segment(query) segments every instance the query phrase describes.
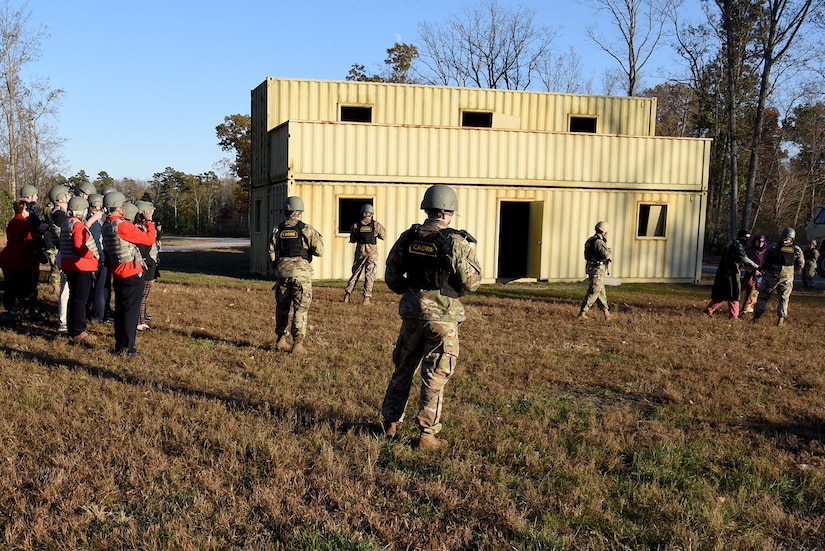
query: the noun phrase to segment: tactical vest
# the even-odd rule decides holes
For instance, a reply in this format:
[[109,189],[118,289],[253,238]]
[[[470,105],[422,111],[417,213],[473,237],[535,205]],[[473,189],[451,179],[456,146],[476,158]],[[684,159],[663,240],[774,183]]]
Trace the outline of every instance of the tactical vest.
[[55,215],[62,210],[55,208],[49,215],[49,226],[44,235],[44,238],[47,249],[58,249],[59,247],[61,231],[61,226],[55,222]]
[[595,245],[596,241],[600,239],[597,235],[593,235],[585,242],[584,249],[584,257],[587,262],[600,263],[607,259],[601,257],[597,253],[595,249]]
[[142,265],[142,257],[139,250],[136,245],[125,240],[120,237],[117,229],[120,224],[127,221],[122,218],[117,218],[112,220],[108,220],[104,223],[102,232],[103,236],[104,248],[111,264],[123,264],[131,262],[137,262]]
[[[62,259],[78,259],[81,257],[74,248],[73,239],[73,229],[74,225],[81,222],[77,217],[70,217],[64,224],[60,231],[59,248]],[[100,258],[98,249],[93,237],[90,233],[85,243],[86,247],[91,251],[96,259]]]
[[795,263],[795,246],[791,244],[769,249],[767,256],[767,263],[776,266],[793,266]]
[[449,227],[425,236],[419,235],[418,231],[419,225],[413,225],[407,233],[403,246],[402,268],[406,275],[409,286],[421,290],[439,290],[441,294],[453,298],[463,296],[464,290],[458,275],[453,273],[449,256],[452,244],[451,235],[457,232]]
[[803,249],[803,255],[805,260],[808,261],[814,261],[816,257],[816,249],[806,248],[807,249]]
[[357,244],[376,244],[377,242],[375,228],[375,222],[371,220],[368,224],[364,224],[360,220],[357,225]]
[[288,226],[283,221],[279,226],[278,239],[279,257],[300,257],[306,260],[309,260],[309,252],[305,244],[303,234],[304,223],[300,220],[293,226]]

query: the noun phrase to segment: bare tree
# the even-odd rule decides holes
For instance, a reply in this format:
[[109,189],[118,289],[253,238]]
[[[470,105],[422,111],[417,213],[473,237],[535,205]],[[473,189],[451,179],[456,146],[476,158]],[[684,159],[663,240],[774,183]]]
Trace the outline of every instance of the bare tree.
[[40,167],[31,165],[32,161],[38,164],[43,160],[44,146],[60,144],[60,139],[55,140],[46,120],[46,115],[52,115],[56,105],[62,95],[62,90],[49,90],[47,82],[42,80],[27,84],[22,78],[24,67],[40,58],[41,41],[48,36],[44,26],[31,28],[31,14],[25,6],[17,10],[13,9],[8,0],[4,0],[0,8],[0,106],[7,150],[6,178],[10,192],[15,195],[20,184],[22,167],[28,167],[26,178],[37,177]]
[[444,25],[432,24],[425,22],[418,25],[423,45],[420,58],[426,72],[421,71],[421,80],[430,84],[466,86],[518,90],[528,89],[547,63],[547,59],[551,54],[551,45],[559,31],[534,24],[536,11],[523,7],[514,9],[500,4],[495,0],[489,0],[486,4],[465,8],[460,16],[451,16]]
[[635,95],[640,74],[651,58],[665,32],[665,28],[680,0],[591,0],[597,13],[607,13],[611,22],[616,28],[619,38],[611,39],[597,32],[595,23],[585,30],[592,41],[618,62],[626,79],[626,92],[629,97]]
[[582,58],[576,52],[572,45],[567,51],[554,58],[547,56],[542,65],[537,69],[538,77],[546,91],[565,93],[592,93],[592,79],[587,79],[583,77],[584,70]]

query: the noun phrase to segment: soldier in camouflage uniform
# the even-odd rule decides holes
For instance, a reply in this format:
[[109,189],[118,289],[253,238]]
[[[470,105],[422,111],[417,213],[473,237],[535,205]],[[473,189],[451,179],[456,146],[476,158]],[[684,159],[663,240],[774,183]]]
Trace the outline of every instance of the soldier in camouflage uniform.
[[372,204],[364,204],[361,209],[362,219],[351,226],[349,242],[357,244],[352,269],[352,274],[345,289],[344,303],[350,303],[350,297],[356,286],[362,272],[364,276],[364,285],[363,289],[365,306],[370,304],[375,277],[376,261],[378,256],[377,239],[385,240],[386,236],[386,231],[380,223],[374,220],[374,208]]
[[460,298],[466,291],[475,291],[481,282],[481,268],[471,243],[476,242],[468,233],[448,228],[458,204],[457,196],[449,186],[439,184],[428,188],[420,207],[427,213],[427,220],[421,225],[416,224],[402,234],[392,248],[387,259],[385,280],[391,290],[402,295],[399,306],[402,324],[393,354],[395,368],[386,391],[382,407],[383,429],[388,436],[395,435],[398,423],[402,421],[415,371],[421,365],[421,396],[416,420],[420,431],[419,446],[425,448],[441,448],[449,444],[435,435],[442,429],[440,422],[444,388],[455,368],[459,353],[458,327],[466,317]]
[[588,319],[587,312],[594,304],[598,304],[604,315],[605,319],[610,319],[611,315],[609,311],[603,277],[608,275],[608,266],[612,259],[612,251],[607,245],[606,236],[609,230],[609,223],[600,220],[595,227],[595,234],[588,239],[584,246],[584,255],[587,262],[586,270],[589,280],[589,289],[582,302],[578,318],[582,320]]
[[[310,263],[313,256],[321,256],[323,252],[322,236],[311,226],[301,221],[304,205],[300,197],[292,196],[287,198],[284,207],[286,220],[273,228],[268,247],[270,262],[275,271],[277,282],[273,287],[276,297],[276,332],[278,349],[295,354],[303,354],[307,352],[303,344],[306,334],[308,309],[312,300],[312,268]],[[292,345],[286,335],[290,311],[294,312],[291,329]]]
[[820,254],[817,248],[817,243],[814,239],[803,252],[804,258],[804,267],[802,273],[802,277],[803,285],[806,290],[812,286],[813,279],[816,273],[817,264]]
[[757,322],[766,310],[767,303],[774,290],[778,291],[779,297],[777,326],[782,326],[787,315],[789,298],[793,288],[794,272],[802,269],[804,262],[804,256],[801,248],[794,244],[795,232],[793,228],[788,227],[782,230],[782,240],[771,245],[765,255],[759,269],[762,274],[763,280],[760,287],[754,314],[753,322]]

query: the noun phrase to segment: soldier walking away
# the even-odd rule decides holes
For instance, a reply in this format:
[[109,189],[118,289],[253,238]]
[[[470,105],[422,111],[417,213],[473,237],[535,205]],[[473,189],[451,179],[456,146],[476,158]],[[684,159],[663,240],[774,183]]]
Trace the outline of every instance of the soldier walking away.
[[609,264],[612,260],[612,251],[607,245],[607,234],[609,230],[609,223],[600,220],[595,227],[595,234],[586,241],[584,247],[584,255],[586,262],[586,271],[589,281],[589,286],[580,308],[578,319],[583,320],[588,319],[587,313],[594,304],[598,304],[599,308],[603,311],[605,319],[608,320],[612,317],[609,310],[603,278],[609,274]]
[[782,326],[787,315],[789,300],[793,287],[794,272],[800,270],[804,264],[804,256],[800,247],[794,244],[796,232],[793,228],[787,227],[783,229],[781,241],[772,244],[766,252],[760,270],[763,280],[760,286],[754,314],[753,322],[757,322],[766,311],[767,303],[774,290],[778,291],[779,301],[777,309],[777,326]]
[[466,316],[460,298],[463,294],[477,290],[481,280],[481,268],[472,245],[475,241],[468,233],[448,227],[459,204],[454,189],[438,183],[425,192],[421,206],[428,216],[422,225],[416,224],[401,234],[389,253],[386,265],[385,281],[392,292],[403,295],[398,306],[402,322],[393,354],[395,368],[388,385],[382,405],[383,429],[387,436],[395,436],[399,424],[403,419],[415,371],[421,366],[421,392],[416,420],[420,431],[419,446],[423,448],[443,448],[449,444],[436,436],[440,431],[444,389],[449,378],[454,372],[459,353],[459,326]]
[[378,256],[377,239],[386,240],[386,232],[383,226],[378,222],[374,220],[374,208],[372,204],[364,204],[361,209],[362,219],[351,226],[349,242],[357,244],[352,269],[352,274],[345,289],[344,302],[349,303],[350,297],[358,282],[363,271],[364,277],[363,293],[364,297],[363,305],[368,306],[371,300],[375,277],[376,263]]
[[804,261],[804,265],[802,273],[802,278],[804,289],[807,290],[812,287],[813,279],[816,273],[816,268],[820,254],[817,248],[817,242],[813,239],[808,247],[803,250]]
[[[275,272],[276,282],[274,286],[276,303],[276,321],[277,349],[295,354],[306,354],[307,351],[303,344],[306,335],[308,310],[312,300],[312,272],[311,261],[313,256],[321,256],[323,252],[322,236],[311,226],[301,220],[304,209],[303,199],[296,196],[291,196],[286,199],[283,210],[286,219],[273,228],[268,247],[269,259]],[[291,345],[288,340],[287,333],[290,312],[292,310]]]
[[738,232],[737,239],[731,241],[721,259],[716,273],[711,293],[711,299],[705,310],[706,314],[711,315],[720,307],[723,302],[727,302],[730,319],[740,319],[740,300],[741,288],[740,271],[743,265],[752,270],[758,270],[758,265],[747,256],[744,246],[751,239],[751,232],[743,229]]

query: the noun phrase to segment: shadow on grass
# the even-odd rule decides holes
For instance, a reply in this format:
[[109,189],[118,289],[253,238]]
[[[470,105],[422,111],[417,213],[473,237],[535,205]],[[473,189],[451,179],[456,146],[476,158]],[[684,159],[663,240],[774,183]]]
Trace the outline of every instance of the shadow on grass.
[[331,410],[321,412],[309,405],[299,404],[292,406],[283,406],[272,404],[266,401],[256,401],[222,395],[209,391],[191,388],[185,385],[171,384],[136,376],[57,355],[37,353],[2,345],[0,352],[10,359],[22,357],[28,360],[36,361],[46,367],[55,368],[60,367],[73,371],[84,371],[95,377],[135,386],[149,386],[162,391],[168,391],[185,396],[219,402],[231,410],[249,413],[262,412],[285,424],[294,423],[296,433],[306,429],[325,426],[336,432],[375,436],[383,436],[383,429],[379,424],[360,422],[345,418]]
[[[821,443],[825,443],[825,419],[808,416],[804,416],[806,418],[784,423],[778,423],[761,418],[749,418],[745,425],[755,432],[758,432],[770,437],[775,437],[784,438],[788,436],[793,436],[803,443],[817,441]],[[792,443],[788,442],[781,443],[776,443],[777,446],[786,449],[792,449],[798,451]]]
[[185,273],[234,277],[244,279],[260,279],[261,275],[250,273],[250,248],[248,247],[205,249],[199,250],[162,252],[160,259],[160,271],[171,271]]

